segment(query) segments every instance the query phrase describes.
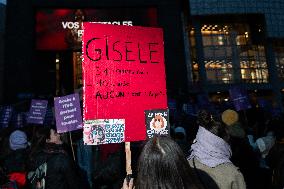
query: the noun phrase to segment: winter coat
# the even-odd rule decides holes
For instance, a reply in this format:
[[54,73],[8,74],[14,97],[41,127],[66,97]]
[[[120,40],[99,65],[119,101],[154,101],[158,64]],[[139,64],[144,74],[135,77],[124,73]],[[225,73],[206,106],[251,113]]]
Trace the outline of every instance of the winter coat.
[[[239,170],[233,164],[230,160],[232,154],[231,149],[229,145],[226,141],[212,133],[206,129],[204,127],[200,126],[197,133],[195,141],[191,147],[191,154],[188,159],[191,167],[194,168],[197,173],[200,172],[199,170],[203,171],[209,175],[213,179],[220,189],[245,189],[246,187],[245,182],[243,176]],[[205,184],[205,188],[212,188],[205,178],[197,174],[201,183]]]
[[283,189],[284,187],[284,141],[282,138],[282,141],[276,143],[274,147],[271,149],[267,158],[267,161],[269,165],[273,171],[273,178],[272,182],[273,186],[273,189]]
[[5,157],[3,162],[3,166],[6,170],[7,173],[20,172],[25,172],[26,170],[26,165],[28,157],[28,155],[27,150],[23,149],[21,149],[13,151]]
[[41,151],[37,153],[36,154],[32,159],[32,160],[29,165],[29,170],[34,170],[46,162],[47,166],[47,170],[46,174],[45,181],[46,184],[45,189],[78,189],[80,188],[77,174],[76,174],[74,165],[73,165],[72,161],[64,150],[63,151],[62,145],[51,144],[47,144],[45,148]]
[[5,170],[10,180],[14,180],[17,184],[20,189],[25,187],[26,185],[26,173],[27,165],[28,153],[26,149],[20,149],[13,151],[5,157],[3,163],[3,167]]
[[[216,183],[218,185],[219,189],[245,189],[246,185],[243,176],[237,167],[236,167],[231,163],[224,163],[212,168],[201,163],[195,158],[189,160],[190,166],[194,168],[193,159],[197,170],[199,170],[203,171],[209,175]],[[204,183],[207,188],[211,189],[210,184],[211,183],[207,183],[207,179],[200,178],[202,183]]]

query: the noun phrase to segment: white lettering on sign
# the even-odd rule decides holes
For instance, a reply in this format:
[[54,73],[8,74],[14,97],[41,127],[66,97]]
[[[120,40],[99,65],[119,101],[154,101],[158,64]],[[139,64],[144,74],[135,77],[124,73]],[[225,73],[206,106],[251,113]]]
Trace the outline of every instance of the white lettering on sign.
[[71,98],[66,98],[68,99],[62,99],[64,100],[60,99],[59,102],[60,104],[63,103],[71,102],[72,101]]
[[68,29],[66,28],[71,29],[79,29],[79,25],[80,27],[79,22],[62,22],[62,26],[64,29]]
[[68,109],[69,110],[60,111],[60,115],[67,114],[68,113],[72,113],[76,111],[76,108],[71,109],[70,110]]
[[[61,22],[63,29],[76,29],[78,37],[81,38],[83,34],[83,30],[80,29],[80,23],[78,22]],[[90,23],[105,24],[120,25],[129,26],[133,26],[133,22],[131,21],[106,21],[104,22],[92,22]]]
[[[92,22],[90,23],[105,24],[119,25],[132,26],[133,26],[133,22],[131,21],[106,21],[104,22]],[[75,22],[65,21],[66,22],[61,22],[63,28],[66,29],[78,29],[80,28],[80,24],[79,22]]]
[[67,104],[63,104],[62,107],[65,108],[73,107],[73,103],[69,103]]
[[133,26],[133,22],[131,21],[106,21],[102,22],[92,22],[90,23],[104,24],[120,25]]
[[60,123],[64,126],[77,123],[79,122],[76,120],[71,120],[67,122],[62,122]]

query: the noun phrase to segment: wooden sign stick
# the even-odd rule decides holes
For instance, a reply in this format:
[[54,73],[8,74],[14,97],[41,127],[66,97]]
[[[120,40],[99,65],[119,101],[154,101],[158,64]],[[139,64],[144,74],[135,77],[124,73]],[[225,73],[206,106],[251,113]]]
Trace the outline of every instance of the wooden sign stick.
[[69,137],[71,145],[72,153],[74,161],[76,161],[75,156],[73,145],[72,136],[71,137],[71,133],[69,130]]
[[128,183],[130,180],[132,175],[131,160],[131,155],[130,142],[125,142],[125,146],[126,160],[126,170],[127,176],[126,176]]

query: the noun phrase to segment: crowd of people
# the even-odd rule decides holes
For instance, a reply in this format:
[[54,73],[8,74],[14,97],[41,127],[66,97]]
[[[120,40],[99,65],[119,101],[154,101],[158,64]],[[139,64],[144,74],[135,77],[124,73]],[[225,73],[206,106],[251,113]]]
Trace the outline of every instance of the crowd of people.
[[8,127],[0,129],[0,188],[12,188],[25,189],[29,188],[44,189],[75,189],[79,188],[90,189],[114,189],[118,188],[129,189],[214,189],[284,189],[284,118],[282,114],[276,116],[268,113],[263,109],[255,107],[238,113],[233,107],[216,112],[209,108],[198,108],[187,112],[185,105],[170,111],[170,120],[171,132],[170,136],[156,136],[146,141],[132,142],[131,145],[133,174],[131,179],[126,178],[124,144],[107,144],[96,146],[84,145],[82,137],[82,129],[65,134],[58,134],[54,125],[45,126],[32,124],[25,124],[22,128]]

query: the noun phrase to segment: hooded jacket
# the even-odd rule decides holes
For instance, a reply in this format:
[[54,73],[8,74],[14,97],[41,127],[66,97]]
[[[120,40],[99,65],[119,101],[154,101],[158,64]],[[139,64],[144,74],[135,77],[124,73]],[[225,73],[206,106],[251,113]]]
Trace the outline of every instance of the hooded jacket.
[[[231,149],[228,143],[221,138],[215,135],[204,128],[200,126],[194,143],[191,148],[192,152],[188,160],[189,160],[190,166],[196,170],[200,170],[206,172],[216,183],[220,189],[245,189],[246,187],[245,182],[243,176],[239,170],[232,164],[230,160],[231,154]],[[204,178],[200,178],[201,182],[204,183],[205,187],[210,188],[210,187]]]

